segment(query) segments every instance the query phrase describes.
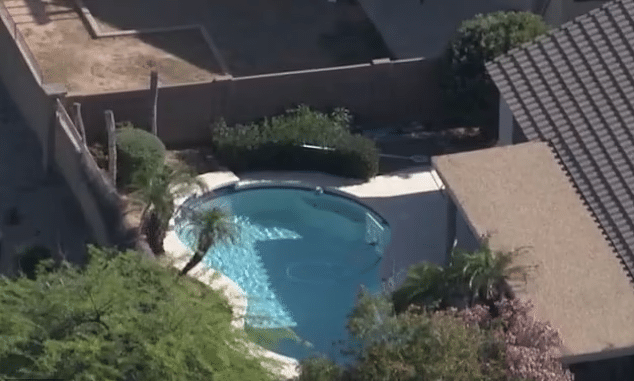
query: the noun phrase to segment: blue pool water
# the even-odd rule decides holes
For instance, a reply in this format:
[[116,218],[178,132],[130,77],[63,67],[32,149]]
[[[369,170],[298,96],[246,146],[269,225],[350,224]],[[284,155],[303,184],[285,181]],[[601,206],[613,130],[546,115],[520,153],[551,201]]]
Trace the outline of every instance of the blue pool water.
[[[205,259],[207,265],[218,270],[236,282],[247,294],[246,325],[260,329],[290,328],[301,340],[283,339],[274,350],[281,354],[300,359],[317,352],[328,354],[342,363],[347,361],[331,343],[347,339],[346,323],[361,283],[372,291],[380,290],[379,266],[383,251],[390,238],[389,226],[376,214],[355,201],[336,195],[298,188],[270,187],[227,190],[216,195],[186,201],[185,206],[200,210],[219,206],[232,214],[239,231],[238,239],[233,243],[222,243],[212,248]],[[185,221],[177,219],[177,233],[184,243],[193,248],[195,240],[192,226]]]

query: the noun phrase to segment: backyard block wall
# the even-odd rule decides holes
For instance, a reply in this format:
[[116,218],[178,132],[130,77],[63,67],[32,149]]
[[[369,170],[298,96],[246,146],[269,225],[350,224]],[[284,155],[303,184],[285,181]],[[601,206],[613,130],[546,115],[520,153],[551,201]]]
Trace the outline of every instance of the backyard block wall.
[[[323,111],[328,111],[336,107],[347,107],[359,121],[394,122],[412,118],[432,121],[440,112],[439,102],[438,61],[419,58],[399,61],[376,60],[372,63],[310,70],[269,74],[236,78],[229,76],[214,81],[179,85],[161,86],[159,91],[158,108],[158,135],[168,145],[182,145],[208,143],[211,139],[210,124],[223,117],[228,124],[247,123],[266,116],[273,116],[299,104],[305,104]],[[136,90],[94,94],[68,93],[67,106],[75,102],[81,103],[87,136],[90,142],[105,139],[105,127],[104,110],[113,110],[117,122],[129,121],[138,126],[146,128],[149,124],[149,89]]]
[[84,144],[74,124],[60,103],[57,117],[55,133],[55,164],[63,175],[80,204],[85,219],[91,228],[94,238],[100,246],[125,246],[126,242],[124,220],[119,207],[120,199],[114,184],[105,176],[105,172],[99,168]]

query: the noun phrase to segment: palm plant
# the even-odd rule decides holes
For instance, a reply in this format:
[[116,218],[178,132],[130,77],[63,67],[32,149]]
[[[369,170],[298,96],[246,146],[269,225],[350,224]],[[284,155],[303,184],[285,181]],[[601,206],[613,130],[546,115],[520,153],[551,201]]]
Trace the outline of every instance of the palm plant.
[[200,212],[194,212],[190,218],[194,225],[197,238],[195,253],[181,271],[180,276],[185,275],[193,268],[202,261],[211,247],[216,244],[222,241],[229,240],[234,241],[237,231],[235,223],[230,218],[229,214],[218,207]]
[[465,285],[471,299],[472,303],[479,300],[489,304],[494,302],[502,296],[506,281],[512,275],[523,271],[523,266],[511,266],[513,259],[513,253],[497,252],[493,252],[486,241],[477,250],[471,253],[458,251],[452,255],[452,260],[449,266],[456,277],[459,283]]
[[465,306],[479,301],[491,306],[504,294],[508,297],[509,291],[506,280],[515,273],[520,273],[524,271],[524,266],[511,266],[513,253],[493,252],[489,247],[486,239],[479,249],[473,252],[454,251],[451,256],[451,260],[448,266],[444,267],[428,262],[422,262],[411,266],[408,271],[407,277],[402,286],[393,293],[392,298],[396,311],[401,312],[414,303],[420,303],[428,308],[435,309],[450,305],[457,306]]
[[398,312],[404,311],[411,303],[421,303],[430,308],[437,308],[449,294],[453,287],[449,271],[445,268],[439,265],[427,262],[421,262],[410,267],[404,282],[392,295],[395,309]]
[[176,198],[181,196],[192,189],[192,186],[205,189],[205,184],[196,177],[194,172],[187,167],[178,165],[161,165],[154,169],[143,171],[134,175],[130,187],[132,201],[143,205],[141,216],[141,231],[146,235],[150,248],[157,254],[164,253],[163,243],[170,219],[175,209],[174,203]]

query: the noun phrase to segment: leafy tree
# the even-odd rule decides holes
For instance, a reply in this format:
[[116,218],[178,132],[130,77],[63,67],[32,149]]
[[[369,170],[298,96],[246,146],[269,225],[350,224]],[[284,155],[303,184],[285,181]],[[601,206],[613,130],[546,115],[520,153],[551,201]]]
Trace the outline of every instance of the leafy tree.
[[210,248],[217,243],[228,240],[234,240],[237,232],[237,225],[233,223],[228,214],[219,208],[213,208],[213,209],[192,213],[190,220],[194,225],[197,238],[195,253],[181,271],[181,275],[185,275],[193,268],[202,261]]
[[417,313],[410,311],[398,315],[394,314],[389,296],[384,294],[374,295],[362,292],[349,320],[348,327],[354,339],[361,341],[360,349],[356,349],[357,361],[351,375],[353,380],[376,381],[407,380],[454,380],[459,381],[488,380],[505,380],[503,357],[500,351],[484,350],[492,345],[486,332],[475,326],[467,326],[462,319],[454,313],[421,311]]
[[449,114],[463,119],[464,122],[475,125],[484,125],[492,123],[487,117],[490,113],[495,111],[495,88],[488,76],[485,69],[485,63],[523,44],[531,41],[548,31],[548,27],[540,16],[529,12],[507,12],[502,11],[484,15],[480,14],[474,18],[463,22],[447,48],[444,65],[443,85],[445,105]]
[[301,372],[298,381],[339,381],[343,375],[343,370],[335,363],[330,359],[320,356],[316,356],[314,357],[310,357],[301,361]]
[[53,260],[40,264],[35,281],[22,276],[14,280],[0,277],[0,333],[0,378],[84,380],[237,380],[269,381],[275,378],[262,365],[265,360],[249,356],[244,332],[231,327],[232,312],[228,302],[208,287],[191,279],[174,282],[174,272],[152,261],[145,260],[137,253],[98,249],[90,246],[88,265],[84,268],[69,266],[49,267]]
[[50,250],[46,247],[37,245],[39,246],[35,246],[27,248],[21,253],[17,259],[18,267],[18,271],[30,279],[35,279],[36,273],[36,269],[39,262],[52,258],[52,254]]
[[204,189],[206,184],[197,179],[195,173],[185,166],[179,166],[175,165],[160,165],[156,167],[148,167],[136,173],[130,186],[132,199],[143,206],[141,217],[141,230],[147,237],[149,245],[156,255],[164,252],[163,244],[169,221],[172,216],[175,207],[174,202],[176,198],[191,190],[192,186]]

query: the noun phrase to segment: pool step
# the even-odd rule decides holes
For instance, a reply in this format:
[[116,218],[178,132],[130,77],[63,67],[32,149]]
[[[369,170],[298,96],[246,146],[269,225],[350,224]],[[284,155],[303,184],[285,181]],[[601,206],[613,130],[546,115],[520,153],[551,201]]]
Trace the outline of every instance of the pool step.
[[270,328],[293,327],[297,325],[290,313],[277,297],[271,287],[268,274],[261,259],[254,247],[256,242],[262,240],[302,238],[290,230],[279,228],[265,228],[252,224],[246,219],[239,220],[242,234],[240,238],[241,246],[227,245],[222,245],[216,248],[214,255],[209,257],[209,264],[236,282],[247,294],[247,302],[246,321],[248,325],[258,328]]

